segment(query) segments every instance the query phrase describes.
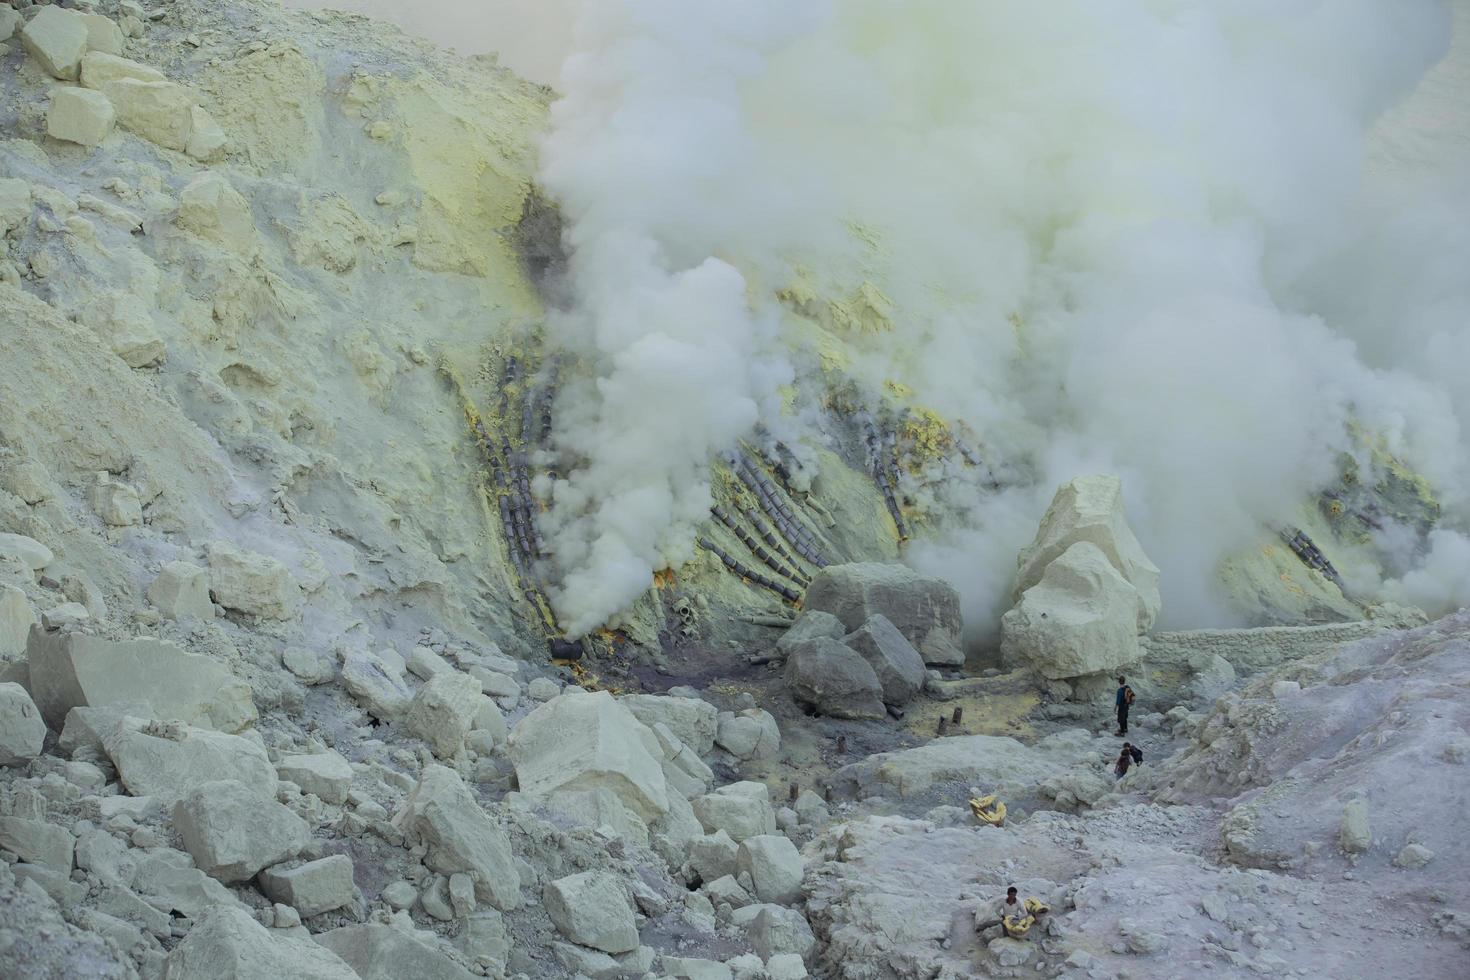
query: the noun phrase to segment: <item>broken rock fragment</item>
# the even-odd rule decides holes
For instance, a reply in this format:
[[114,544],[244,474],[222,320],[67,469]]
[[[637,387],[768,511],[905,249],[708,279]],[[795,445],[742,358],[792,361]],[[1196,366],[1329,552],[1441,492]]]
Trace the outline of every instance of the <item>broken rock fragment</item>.
[[134,718],[125,718],[103,737],[103,745],[125,788],[134,796],[151,796],[168,806],[207,783],[219,780],[234,780],[244,783],[258,797],[269,800],[275,797],[277,778],[265,751],[257,742],[238,736],[171,723],[147,722]]
[[200,567],[183,561],[175,561],[165,564],[147,591],[148,598],[164,619],[177,620],[193,617],[206,621],[213,620],[214,608],[209,596],[208,572]]
[[279,866],[268,868],[261,872],[259,878],[261,889],[272,901],[291,906],[303,919],[352,904],[356,896],[353,880],[353,863],[346,855],[337,854],[290,868]]
[[301,590],[286,567],[275,558],[239,549],[225,542],[213,542],[208,549],[212,590],[217,601],[226,608],[268,619],[289,619],[298,611],[302,601]]
[[884,704],[903,705],[913,699],[923,688],[926,672],[924,661],[912,645],[884,615],[877,613],[856,630],[846,636],[843,642],[861,656],[875,672],[881,686]]
[[1002,617],[1002,653],[1007,662],[1031,667],[1047,678],[1060,679],[1106,671],[1139,661],[1142,655],[1138,639],[1138,593],[1097,546],[1087,541],[1078,541],[1048,565],[1039,582],[1024,592],[1019,603]]
[[337,954],[308,938],[292,935],[283,930],[266,930],[244,909],[237,906],[218,906],[208,909],[165,960],[163,980],[260,980],[289,977],[293,980],[358,980],[358,975]]
[[276,766],[279,778],[295,783],[304,792],[314,794],[325,802],[339,805],[345,802],[351,786],[353,771],[349,762],[337,752],[330,751],[321,753],[283,757]]
[[450,759],[460,750],[475,720],[483,698],[479,681],[467,674],[446,671],[431,677],[415,695],[408,710],[406,721],[408,729],[426,740],[437,757]]
[[963,625],[958,594],[954,588],[942,580],[923,576],[901,565],[885,563],[853,563],[829,566],[817,572],[804,597],[805,610],[826,611],[839,619],[846,631],[857,630],[875,615],[884,615],[918,651],[926,664],[937,666],[958,666],[964,663],[961,635]]
[[788,654],[785,682],[793,697],[823,714],[838,718],[861,719],[881,719],[887,716],[882,699],[883,690],[875,671],[861,656],[838,640],[822,637],[797,646]]
[[118,642],[78,632],[48,633],[36,629],[31,635],[27,647],[32,692],[47,724],[58,731],[73,707],[115,704],[146,704],[155,717],[235,733],[255,723],[257,714],[249,685],[210,658],[187,652],[169,642],[145,638]]
[[515,908],[520,902],[520,880],[506,835],[499,825],[480,807],[456,772],[443,766],[433,765],[426,768],[417,785],[392,822],[411,840],[422,841],[427,847],[426,862],[431,869],[445,874],[468,873],[474,878],[476,897],[503,911]]
[[111,103],[103,93],[81,88],[58,88],[53,90],[47,112],[47,134],[53,138],[90,147],[100,145],[112,132],[116,115]]
[[47,72],[57,79],[77,80],[82,58],[87,51],[89,35],[86,23],[78,13],[55,6],[45,6],[19,31],[23,48]]
[[612,954],[630,952],[638,948],[639,938],[635,917],[624,887],[617,877],[606,872],[588,871],[558,879],[547,884],[543,893],[543,906],[560,932],[573,942]]
[[25,689],[16,683],[0,683],[0,766],[22,765],[40,754],[46,734],[46,727],[40,712]]
[[558,790],[609,788],[639,817],[649,823],[669,809],[669,796],[661,762],[662,752],[654,734],[608,693],[574,691],[553,698],[526,716],[509,735],[510,755],[522,793],[540,798]]
[[311,832],[305,822],[288,808],[272,799],[263,798],[251,787],[234,780],[218,780],[201,784],[176,804],[173,813],[173,821],[186,849],[201,870],[226,883],[249,879],[262,869],[292,857],[306,845]]

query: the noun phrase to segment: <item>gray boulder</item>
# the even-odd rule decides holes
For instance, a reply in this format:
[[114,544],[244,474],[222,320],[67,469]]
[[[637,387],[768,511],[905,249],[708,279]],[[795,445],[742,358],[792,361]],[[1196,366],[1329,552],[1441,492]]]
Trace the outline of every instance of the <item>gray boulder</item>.
[[177,804],[173,814],[174,826],[181,836],[184,846],[201,870],[226,883],[246,880],[264,868],[295,856],[310,839],[310,829],[304,821],[284,805],[260,796],[245,784],[232,780],[220,780],[201,785]]
[[267,930],[243,907],[220,905],[208,909],[164,962],[163,980],[260,980],[289,977],[293,980],[360,980],[352,968],[332,951],[303,936],[280,930]]
[[456,963],[443,953],[419,941],[407,932],[394,926],[379,924],[362,924],[342,927],[314,936],[317,942],[344,960],[356,973],[360,980],[400,980],[410,977],[420,980],[473,980],[474,975]]
[[785,675],[785,683],[795,699],[826,715],[839,718],[862,719],[881,719],[887,716],[882,699],[883,688],[873,668],[857,653],[838,640],[822,637],[794,648],[788,657]]
[[412,841],[427,845],[426,862],[430,868],[443,874],[468,873],[474,878],[476,897],[503,911],[515,908],[520,902],[520,879],[505,831],[479,806],[455,770],[434,764],[425,769],[419,782],[392,822]]
[[630,952],[638,948],[639,938],[635,917],[625,889],[617,877],[607,872],[587,871],[558,879],[547,884],[543,893],[543,905],[558,930],[573,942],[612,954]]
[[46,728],[39,711],[24,688],[14,683],[0,683],[0,766],[23,765],[40,754],[46,734]]
[[262,890],[272,901],[291,906],[304,918],[353,904],[356,894],[353,878],[353,862],[344,854],[336,854],[292,868],[281,866],[268,868],[260,873],[259,882]]
[[879,614],[872,617],[858,629],[847,635],[843,642],[861,656],[872,667],[882,687],[884,703],[892,705],[902,705],[913,699],[923,688],[926,677],[926,669],[922,658],[914,647],[885,616]]
[[792,626],[776,641],[777,649],[784,655],[789,655],[792,649],[809,641],[824,637],[834,639],[841,639],[848,630],[838,618],[829,612],[807,608],[795,619]]
[[918,651],[927,665],[956,666],[965,663],[961,637],[963,624],[958,593],[948,583],[921,575],[902,565],[879,563],[854,563],[829,566],[817,572],[803,599],[806,610],[829,612],[839,620],[847,631],[857,630],[875,615],[884,615]]

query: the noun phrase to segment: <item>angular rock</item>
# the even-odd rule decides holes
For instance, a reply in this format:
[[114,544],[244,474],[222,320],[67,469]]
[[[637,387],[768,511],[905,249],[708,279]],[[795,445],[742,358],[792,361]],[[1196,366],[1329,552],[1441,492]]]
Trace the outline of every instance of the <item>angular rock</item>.
[[900,706],[912,700],[923,688],[926,676],[926,669],[923,659],[912,645],[885,616],[879,614],[872,617],[859,628],[843,638],[843,643],[859,654],[873,669],[883,690],[883,700],[885,704]]
[[451,758],[460,750],[481,706],[482,696],[480,683],[470,675],[447,671],[430,678],[413,698],[406,717],[407,728],[428,742],[433,753],[440,758]]
[[406,663],[408,671],[421,679],[426,681],[438,674],[455,672],[455,667],[428,647],[416,646],[411,651]]
[[1159,591],[1160,571],[1147,557],[1128,524],[1124,511],[1121,481],[1115,476],[1097,475],[1074,479],[1058,488],[1032,543],[1019,553],[1017,580],[1013,595],[1016,601],[1043,578],[1047,567],[1078,542],[1088,542],[1100,549],[1108,561],[1138,593],[1137,632],[1146,632],[1153,624],[1161,607]]
[[47,72],[57,79],[74,80],[78,79],[81,60],[87,50],[89,37],[87,25],[80,14],[54,6],[45,6],[19,31],[22,48]]
[[1114,568],[1102,550],[1088,541],[1079,541],[1048,565],[1041,579],[1024,593],[1017,605],[1002,617],[1002,654],[1007,662],[1032,668],[1048,679],[1061,679],[1108,671],[1139,661],[1142,655],[1138,639],[1138,601],[1136,589]]
[[1367,802],[1362,799],[1353,799],[1346,804],[1340,825],[1339,840],[1342,850],[1349,854],[1357,854],[1367,850],[1372,841],[1371,829]]
[[712,834],[704,836],[692,842],[688,852],[687,866],[701,881],[710,882],[726,876],[732,876],[737,872],[736,861],[738,846],[725,830],[719,830]]
[[371,715],[382,720],[397,718],[409,709],[413,696],[397,665],[370,651],[358,650],[345,653],[342,662],[342,684]]
[[134,61],[105,52],[92,51],[83,56],[80,67],[80,79],[83,85],[92,89],[104,89],[108,83],[124,79],[131,79],[144,82],[161,82],[166,80],[165,76],[157,70]]
[[114,704],[146,704],[154,717],[235,733],[255,723],[257,715],[249,685],[216,662],[201,655],[189,653],[168,642],[144,638],[117,642],[81,633],[32,633],[27,648],[32,693],[48,725],[59,731],[70,708]]
[[493,699],[482,694],[478,700],[472,724],[472,730],[488,733],[497,746],[505,743],[508,737],[508,729],[502,712]]
[[639,938],[634,912],[624,887],[617,877],[607,872],[587,871],[548,882],[543,892],[543,906],[559,931],[573,942],[613,954],[633,951],[638,948]]
[[254,795],[269,800],[274,798],[277,780],[265,750],[254,741],[238,736],[174,724],[145,723],[138,719],[127,719],[118,729],[104,737],[103,744],[124,786],[132,796],[156,796],[162,805],[169,806],[203,785],[216,780],[236,780],[248,786]]
[[337,854],[290,868],[269,867],[259,873],[259,883],[262,890],[272,901],[291,906],[303,918],[351,905],[355,901],[356,892],[353,880],[353,862],[345,855]]
[[23,535],[10,533],[0,533],[0,557],[13,556],[28,568],[34,571],[40,571],[52,563],[54,556],[50,549],[31,538]]
[[331,950],[304,937],[293,935],[283,930],[266,930],[242,907],[218,906],[209,909],[165,960],[162,980],[264,980],[289,977],[293,980],[360,980],[356,972]]
[[788,656],[784,680],[793,697],[823,714],[838,718],[861,719],[883,719],[887,715],[882,699],[882,687],[875,672],[861,656],[839,641],[823,637],[795,647]]
[[408,932],[390,925],[362,924],[342,927],[313,936],[317,942],[343,959],[355,972],[361,980],[404,980],[411,977],[415,980],[474,980],[474,975],[460,966],[439,950],[421,942]]
[[748,781],[725,785],[716,791],[693,800],[691,805],[696,818],[707,833],[714,834],[723,830],[737,844],[753,836],[774,834],[776,830],[774,811],[769,800],[769,791],[766,784]]
[[755,896],[761,902],[783,905],[790,904],[800,897],[801,885],[804,874],[804,863],[794,844],[784,835],[758,835],[741,841],[737,854],[737,870],[750,875]]
[[926,664],[940,666],[957,666],[965,663],[961,639],[963,624],[958,594],[954,588],[941,580],[923,576],[901,565],[880,563],[854,563],[829,566],[817,572],[803,599],[805,609],[829,612],[841,621],[846,631],[857,630],[874,615],[883,614],[918,651]]
[[22,25],[22,19],[18,11],[12,7],[0,7],[0,41],[8,40]]
[[121,887],[130,887],[137,875],[140,856],[110,834],[94,829],[83,832],[78,838],[75,850],[76,867],[92,872],[105,884]]
[[250,787],[238,781],[225,779],[201,784],[177,803],[173,811],[173,823],[186,849],[201,870],[226,883],[246,880],[265,868],[291,858],[305,846],[310,837],[310,829],[304,821],[288,808],[272,799],[263,798]]
[[24,591],[12,585],[0,585],[0,661],[24,653],[31,625],[37,622],[35,611]]
[[687,746],[700,756],[706,755],[711,751],[716,733],[718,712],[714,705],[701,700],[651,695],[629,695],[619,700],[638,720],[651,729],[663,722]]
[[665,955],[660,958],[660,967],[664,976],[678,980],[732,980],[733,975],[730,967],[719,961],[695,958],[676,957]]
[[248,203],[233,187],[226,178],[217,173],[207,172],[195,178],[181,193],[178,220],[180,226],[202,237],[215,242],[238,254],[248,255],[257,248],[256,230]]
[[41,821],[12,816],[2,816],[0,820],[0,849],[12,852],[25,862],[44,866],[55,870],[63,875],[69,875],[72,867],[75,842],[74,836],[65,828]]
[[47,134],[53,138],[86,146],[99,146],[113,130],[116,114],[110,102],[103,93],[83,88],[59,88],[53,90],[47,112]]
[[141,137],[160,146],[181,152],[186,150],[192,129],[193,95],[185,88],[170,81],[145,81],[125,77],[106,83],[101,89],[113,103],[119,125]]
[[209,573],[203,568],[183,561],[173,561],[164,565],[147,590],[148,599],[164,619],[173,620],[195,618],[208,622],[214,618],[214,607],[209,595]]
[[185,146],[185,153],[192,158],[205,163],[219,159],[228,144],[228,137],[208,111],[196,104],[190,109],[191,123],[189,136]]
[[313,685],[325,683],[334,677],[334,665],[325,657],[312,650],[300,647],[288,646],[282,652],[282,664],[294,676],[304,684]]
[[802,957],[792,953],[785,953],[772,956],[767,959],[765,966],[768,980],[802,980],[809,976]]
[[762,958],[768,960],[774,956],[794,954],[804,960],[814,952],[816,945],[815,937],[807,920],[799,911],[774,904],[764,904],[745,929],[753,947]]
[[41,614],[41,624],[45,632],[53,632],[69,626],[81,623],[91,618],[90,612],[84,604],[76,602],[66,602],[45,611]]
[[427,844],[426,862],[432,870],[447,874],[466,872],[474,877],[477,897],[503,911],[515,908],[520,902],[520,880],[505,832],[475,801],[457,773],[443,766],[431,765],[425,769],[417,785],[393,820],[393,824],[409,838]]
[[806,608],[798,615],[793,624],[777,641],[776,645],[779,652],[784,655],[788,655],[792,649],[811,640],[826,638],[840,640],[849,631],[837,617],[828,612]]
[[97,14],[82,14],[81,17],[88,31],[88,50],[119,56],[123,53],[125,43],[123,34],[118,24],[107,17]]
[[[194,866],[190,858],[184,852],[168,849],[161,849],[147,852],[139,852],[138,869],[132,886],[152,907],[194,918],[213,905],[238,905],[237,901],[230,890]],[[120,905],[127,904],[120,895]],[[129,918],[127,913],[113,913]],[[164,936],[169,933],[165,923]]]
[[295,783],[303,792],[313,794],[325,802],[338,805],[345,803],[351,786],[353,771],[349,762],[337,752],[329,751],[315,754],[283,757],[275,766],[279,778]]
[[224,607],[268,619],[290,619],[298,611],[302,601],[301,590],[285,566],[274,558],[238,549],[226,542],[213,542],[208,547],[211,587],[215,599]]
[[557,790],[608,787],[647,823],[669,809],[669,796],[660,760],[663,754],[654,734],[607,692],[588,693],[577,691],[558,696],[536,708],[518,724],[509,736],[510,755],[522,794],[541,798]]
[[732,714],[720,714],[715,742],[738,759],[747,760],[772,758],[778,753],[780,745],[780,732],[775,717],[762,709],[751,708]]
[[39,710],[25,689],[16,683],[0,683],[0,766],[23,765],[41,753],[46,733],[46,727]]

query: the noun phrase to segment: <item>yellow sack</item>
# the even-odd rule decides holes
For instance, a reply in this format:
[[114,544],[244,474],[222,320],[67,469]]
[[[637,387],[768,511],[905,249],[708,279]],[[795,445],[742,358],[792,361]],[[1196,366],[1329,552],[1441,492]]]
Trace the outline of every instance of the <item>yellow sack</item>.
[[995,795],[988,795],[980,798],[972,798],[969,802],[972,812],[977,819],[983,823],[994,826],[999,826],[1003,824],[1007,812],[1005,803],[998,801]]

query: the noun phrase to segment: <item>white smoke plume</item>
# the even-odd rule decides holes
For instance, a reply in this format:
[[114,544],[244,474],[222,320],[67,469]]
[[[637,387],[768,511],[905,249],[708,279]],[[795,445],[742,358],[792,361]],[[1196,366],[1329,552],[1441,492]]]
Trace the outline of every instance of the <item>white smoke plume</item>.
[[[500,3],[505,61],[537,71],[560,59],[557,103],[542,169],[569,222],[574,306],[557,328],[565,341],[598,360],[599,383],[562,400],[561,439],[589,462],[556,491],[555,540],[565,579],[556,603],[575,630],[597,625],[646,588],[651,569],[685,557],[707,501],[707,460],[776,409],[773,394],[785,368],[771,296],[799,263],[833,296],[871,280],[892,300],[893,330],[847,339],[860,379],[904,383],[919,402],[977,432],[987,451],[1031,472],[1031,484],[999,495],[957,488],[969,527],[913,547],[911,561],[952,577],[982,629],[1002,610],[1016,558],[1059,481],[1103,469],[1123,476],[1132,523],[1163,574],[1165,623],[1198,626],[1228,619],[1214,588],[1217,562],[1267,525],[1287,522],[1298,503],[1331,476],[1352,417],[1437,485],[1450,527],[1469,527],[1470,336],[1470,152],[1450,167],[1404,167],[1403,161],[1446,139],[1467,142],[1465,58],[1430,79],[1448,122],[1402,124],[1400,104],[1450,46],[1451,16],[1436,0],[1055,0],[834,0],[812,3],[670,0],[569,0],[537,7]],[[1441,607],[1470,600],[1465,539],[1446,529],[1435,538],[1432,564],[1386,587],[1392,595]],[[1388,111],[1400,137],[1372,142],[1376,121]],[[1470,31],[1470,3],[1458,0],[1456,25]]]

